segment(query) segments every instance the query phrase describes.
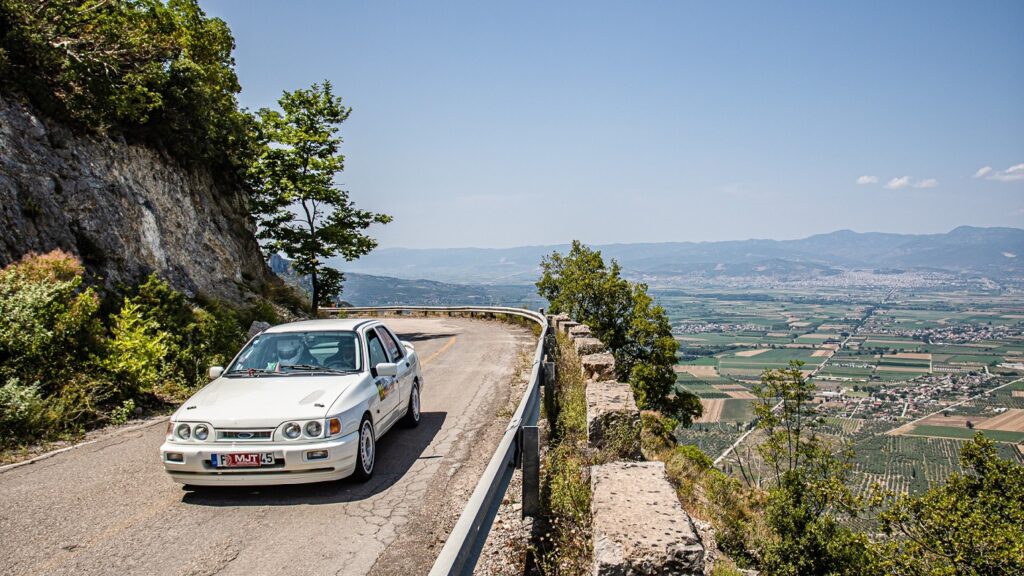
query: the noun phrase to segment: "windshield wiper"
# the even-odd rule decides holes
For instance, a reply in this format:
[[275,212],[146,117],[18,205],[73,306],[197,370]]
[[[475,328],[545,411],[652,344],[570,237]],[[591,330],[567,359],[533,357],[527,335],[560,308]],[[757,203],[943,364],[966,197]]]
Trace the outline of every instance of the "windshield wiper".
[[273,372],[265,369],[253,368],[239,368],[229,372],[228,375],[246,375],[248,376],[265,375],[273,374]]
[[328,368],[320,366],[304,364],[282,364],[279,368],[300,371],[309,371],[333,373],[344,373],[352,371],[350,370],[344,370]]

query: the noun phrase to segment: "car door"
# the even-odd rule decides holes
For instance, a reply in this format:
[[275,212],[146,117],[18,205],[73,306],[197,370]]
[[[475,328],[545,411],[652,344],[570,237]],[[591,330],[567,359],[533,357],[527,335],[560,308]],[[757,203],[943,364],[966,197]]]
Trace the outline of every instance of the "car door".
[[400,398],[398,408],[396,415],[402,411],[408,401],[415,376],[411,365],[406,355],[406,351],[397,338],[387,327],[379,326],[375,329],[377,329],[385,348],[392,362],[398,364],[398,382]]
[[400,403],[400,397],[397,378],[390,376],[381,376],[376,373],[375,367],[381,363],[387,363],[391,361],[387,353],[383,342],[375,329],[370,328],[365,332],[369,361],[369,365],[380,400],[380,408],[379,413],[375,418],[376,426],[378,434],[390,426],[391,421],[395,416],[397,407]]

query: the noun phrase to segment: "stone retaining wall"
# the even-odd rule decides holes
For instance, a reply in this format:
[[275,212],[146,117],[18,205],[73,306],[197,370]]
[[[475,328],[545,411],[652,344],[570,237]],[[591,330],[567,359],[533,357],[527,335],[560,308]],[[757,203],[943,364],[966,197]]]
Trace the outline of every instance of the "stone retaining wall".
[[591,467],[591,474],[594,556],[591,570],[594,575],[691,575],[704,574],[704,548],[690,518],[683,509],[665,473],[664,464],[659,462],[639,462],[641,423],[640,414],[630,385],[616,380],[614,358],[586,325],[581,324],[564,315],[549,316],[550,325],[571,339],[574,352],[579,358],[586,384],[588,444],[594,450],[610,448],[624,460]]

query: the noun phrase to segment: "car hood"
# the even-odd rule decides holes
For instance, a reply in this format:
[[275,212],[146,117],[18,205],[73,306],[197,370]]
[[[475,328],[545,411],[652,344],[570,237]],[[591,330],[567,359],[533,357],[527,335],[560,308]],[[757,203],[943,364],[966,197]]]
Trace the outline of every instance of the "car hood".
[[192,397],[178,410],[175,420],[182,421],[205,422],[217,428],[274,427],[288,420],[324,418],[334,402],[343,392],[363,378],[363,374],[332,375],[306,376],[301,375],[222,378],[213,381]]

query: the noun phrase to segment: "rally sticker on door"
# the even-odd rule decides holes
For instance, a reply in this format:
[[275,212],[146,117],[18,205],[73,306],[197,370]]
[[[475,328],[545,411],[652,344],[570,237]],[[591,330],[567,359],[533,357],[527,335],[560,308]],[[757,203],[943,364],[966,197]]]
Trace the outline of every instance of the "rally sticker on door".
[[390,378],[380,378],[376,380],[376,385],[380,399],[383,400],[395,390],[395,380]]

